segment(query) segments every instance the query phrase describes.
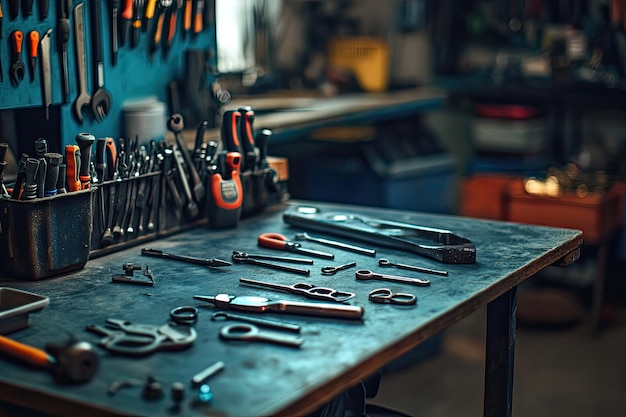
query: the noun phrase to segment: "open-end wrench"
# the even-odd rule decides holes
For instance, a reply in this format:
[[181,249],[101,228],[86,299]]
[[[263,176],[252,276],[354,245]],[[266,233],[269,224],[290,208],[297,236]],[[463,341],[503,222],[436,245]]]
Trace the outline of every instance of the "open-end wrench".
[[74,103],[74,112],[77,119],[81,124],[84,119],[82,112],[84,107],[90,104],[92,98],[87,89],[87,74],[86,59],[85,38],[84,15],[84,1],[75,6],[73,13],[74,17],[74,26],[75,36],[74,34],[75,43],[79,93],[77,98]]
[[92,95],[91,104],[91,108],[97,121],[101,121],[105,119],[110,111],[111,103],[111,96],[104,88],[104,67],[101,22],[100,0],[91,0],[91,17],[92,29],[91,27],[93,60],[95,73],[96,87]]
[[356,280],[378,280],[391,282],[402,283],[419,286],[430,286],[430,281],[421,279],[404,277],[400,276],[390,275],[375,273],[371,271],[367,270],[358,270],[355,274]]

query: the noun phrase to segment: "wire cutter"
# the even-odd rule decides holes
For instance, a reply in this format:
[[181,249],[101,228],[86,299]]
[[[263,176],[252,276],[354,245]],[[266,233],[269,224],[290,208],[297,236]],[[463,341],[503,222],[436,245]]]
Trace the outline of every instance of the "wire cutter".
[[113,319],[106,319],[106,327],[95,325],[88,325],[85,330],[104,336],[99,342],[100,346],[113,353],[134,356],[144,356],[159,350],[179,350],[188,347],[195,341],[197,334],[193,328],[188,326],[180,326],[170,323],[160,326],[136,324],[123,320]]
[[278,233],[264,233],[258,236],[258,245],[264,247],[272,249],[308,254],[308,255],[326,259],[334,259],[334,254],[323,252],[315,250],[302,248],[300,243],[289,241],[285,236]]
[[457,264],[470,264],[476,262],[476,247],[469,239],[459,236],[448,230],[434,228],[370,217],[363,215],[339,212],[333,213],[324,213],[316,207],[298,207],[283,214],[283,221],[293,226],[313,230],[411,252],[437,260],[444,263]]

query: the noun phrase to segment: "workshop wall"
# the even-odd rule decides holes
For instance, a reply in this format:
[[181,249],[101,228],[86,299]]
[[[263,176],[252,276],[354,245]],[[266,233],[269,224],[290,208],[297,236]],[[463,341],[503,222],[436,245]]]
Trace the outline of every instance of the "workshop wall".
[[[116,65],[112,63],[111,11],[110,2],[106,0],[89,0],[84,2],[85,37],[87,73],[87,89],[91,95],[95,90],[95,73],[93,59],[92,37],[94,29],[91,18],[95,5],[99,3],[101,14],[101,38],[104,62],[104,88],[111,95],[111,108],[104,120],[97,122],[89,108],[83,110],[85,120],[80,124],[73,111],[74,102],[78,96],[77,56],[73,9],[82,2],[71,1],[71,11],[69,15],[70,33],[67,44],[68,58],[69,102],[64,100],[63,93],[60,49],[57,44],[57,20],[61,15],[60,2],[51,1],[48,17],[44,19],[39,18],[39,2],[34,1],[32,15],[26,17],[21,9],[17,18],[12,19],[5,1],[0,57],[4,79],[0,84],[0,110],[30,109],[28,118],[34,123],[41,123],[49,129],[50,136],[60,136],[61,145],[75,142],[75,135],[80,132],[89,132],[98,137],[110,136],[117,138],[123,134],[122,108],[125,102],[139,98],[152,97],[168,104],[168,86],[171,81],[184,79],[184,55],[187,48],[214,50],[215,44],[214,24],[211,19],[213,2],[206,2],[203,30],[199,34],[182,33],[183,16],[182,9],[178,11],[176,31],[168,55],[164,54],[162,49],[158,49],[151,60],[149,52],[157,21],[156,17],[145,21],[146,31],[141,30],[138,44],[131,48],[129,34],[124,45],[120,45]],[[29,31],[36,30],[42,35],[52,28],[50,50],[52,107],[49,120],[45,119],[40,71],[41,57],[38,58],[34,81],[29,79],[26,40]],[[21,57],[26,67],[25,78],[16,86],[12,85],[9,78],[11,59],[9,39],[11,32],[18,29],[23,31],[25,42]],[[119,24],[122,24],[121,14],[122,0],[120,7]],[[32,138],[20,137],[19,141],[27,141]]]

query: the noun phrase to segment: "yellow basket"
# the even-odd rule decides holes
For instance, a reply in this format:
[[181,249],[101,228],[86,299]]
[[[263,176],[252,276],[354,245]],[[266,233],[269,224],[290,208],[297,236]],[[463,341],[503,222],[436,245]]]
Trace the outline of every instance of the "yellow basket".
[[343,37],[330,40],[329,45],[329,66],[336,68],[343,68],[351,71],[362,89],[371,92],[379,92],[386,91],[388,86],[389,73],[389,49],[387,43],[379,38],[363,37]]

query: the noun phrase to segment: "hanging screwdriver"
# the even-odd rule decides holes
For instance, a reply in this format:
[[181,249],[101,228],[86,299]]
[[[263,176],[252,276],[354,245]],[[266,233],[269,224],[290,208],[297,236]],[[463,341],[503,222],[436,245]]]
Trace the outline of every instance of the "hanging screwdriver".
[[18,17],[19,13],[20,5],[20,0],[9,0],[9,12],[10,20],[14,20]]
[[49,0],[39,0],[38,3],[39,16],[39,20],[41,21],[45,20],[48,16],[49,10]]
[[264,233],[258,236],[258,245],[264,247],[272,249],[287,251],[306,254],[317,257],[327,259],[334,259],[334,254],[323,252],[315,250],[302,248],[300,243],[289,241],[285,236],[278,233]]
[[63,102],[68,104],[70,100],[69,83],[68,56],[67,48],[67,44],[70,35],[69,12],[71,5],[70,1],[63,0],[59,2],[60,11],[56,26],[56,31],[57,49],[60,53],[59,57],[61,66],[63,94]]
[[118,22],[119,16],[119,12],[120,0],[110,0],[111,16],[111,26],[110,30],[111,36],[111,63],[114,67],[117,63],[117,55],[119,47],[118,39],[119,31]]
[[33,1],[34,0],[21,0],[22,12],[25,18],[31,15],[32,15]]
[[38,31],[33,30],[28,33],[28,53],[29,59],[28,63],[29,65],[30,81],[33,82],[35,78],[35,74],[38,51],[40,36]]
[[192,0],[185,0],[184,9],[183,30],[182,34],[184,38],[189,32],[190,32],[192,27],[193,5]]
[[130,28],[133,17],[133,0],[122,0],[124,1],[122,10],[121,15],[121,22],[119,30],[120,30],[119,37],[119,41],[120,45],[124,45]]
[[193,27],[193,33],[196,34],[200,33],[203,29],[204,11],[204,0],[197,0]]

